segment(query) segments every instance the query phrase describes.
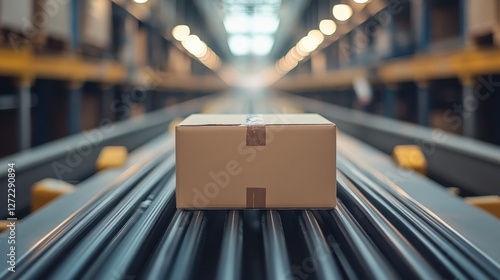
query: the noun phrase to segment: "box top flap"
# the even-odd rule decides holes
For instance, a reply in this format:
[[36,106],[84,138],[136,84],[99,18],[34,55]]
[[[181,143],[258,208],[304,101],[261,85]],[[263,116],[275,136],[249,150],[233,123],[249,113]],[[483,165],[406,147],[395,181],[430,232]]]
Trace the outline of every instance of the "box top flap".
[[268,125],[332,125],[334,124],[318,114],[192,114],[181,122],[178,126],[237,126],[258,123]]

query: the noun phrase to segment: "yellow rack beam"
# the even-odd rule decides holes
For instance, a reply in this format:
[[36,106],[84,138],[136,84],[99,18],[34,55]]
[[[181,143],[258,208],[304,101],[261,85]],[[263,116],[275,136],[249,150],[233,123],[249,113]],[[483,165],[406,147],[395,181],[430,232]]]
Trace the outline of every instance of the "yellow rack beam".
[[424,81],[447,78],[452,78],[457,77],[461,78],[484,74],[495,73],[500,73],[500,50],[496,49],[491,49],[485,50],[475,49],[473,50],[464,50],[452,52],[417,55],[411,58],[404,58],[382,64],[379,68],[379,76],[382,81],[386,83],[402,82],[407,81]]
[[320,74],[299,74],[286,76],[277,82],[273,87],[280,90],[287,91],[315,90],[351,87],[354,81],[357,77],[362,76],[387,84],[392,84],[411,81],[422,82],[439,79],[454,78],[469,79],[477,75],[496,73],[500,73],[500,49],[472,49],[450,52],[442,52],[426,54],[417,54],[413,57],[396,59],[386,62],[381,63],[375,67],[378,71],[378,75],[372,76],[367,76],[367,70],[360,68],[349,68],[330,71]]
[[179,90],[197,92],[201,91],[206,92],[210,92],[221,91],[227,89],[227,85],[219,78],[215,75],[196,76],[190,75],[178,75],[159,72],[147,67],[139,69],[136,81],[129,81],[127,74],[126,67],[116,62],[109,60],[99,60],[85,59],[76,55],[62,54],[58,55],[48,54],[35,54],[31,48],[26,48],[15,51],[11,49],[0,48],[0,76],[18,77],[25,81],[29,82],[36,78],[43,78],[79,82],[91,81],[94,82],[102,82],[108,84],[115,84],[128,81],[132,84],[141,85],[150,90],[162,89],[163,90]]
[[60,55],[38,54],[34,53],[31,48],[25,48],[18,51],[3,48],[5,49],[0,49],[0,75],[32,79],[38,77],[43,78],[56,79],[72,81],[92,81],[110,83],[116,83],[125,81],[127,77],[125,67],[119,63],[109,60],[98,60],[86,59],[73,55],[64,54]]
[[367,77],[367,71],[360,68],[352,68],[348,69],[345,69],[327,72],[320,74],[311,75],[309,74],[301,74],[286,76],[278,81],[273,86],[274,88],[283,91],[317,90],[335,88],[350,87],[355,79],[359,77]]

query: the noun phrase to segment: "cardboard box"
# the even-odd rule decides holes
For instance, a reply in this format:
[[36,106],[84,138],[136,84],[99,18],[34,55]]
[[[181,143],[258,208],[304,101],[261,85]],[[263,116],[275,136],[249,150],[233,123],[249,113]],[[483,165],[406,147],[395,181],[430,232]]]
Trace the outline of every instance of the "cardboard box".
[[333,209],[336,205],[336,125],[316,114],[248,115],[232,115],[196,114],[188,117],[176,127],[176,176],[177,183],[176,196],[178,209],[241,209],[245,208],[306,209]]

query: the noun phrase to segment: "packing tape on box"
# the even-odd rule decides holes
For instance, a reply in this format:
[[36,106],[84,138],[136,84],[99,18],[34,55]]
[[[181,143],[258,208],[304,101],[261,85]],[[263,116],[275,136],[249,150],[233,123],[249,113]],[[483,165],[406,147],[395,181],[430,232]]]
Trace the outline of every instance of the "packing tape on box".
[[[246,146],[266,146],[266,125],[263,119],[263,116],[259,114],[251,114],[247,115],[245,124],[243,124],[247,127],[246,140]],[[266,188],[247,188],[246,193],[246,207],[251,209],[260,208],[266,208]]]
[[251,114],[247,115],[245,124],[243,124],[247,127],[246,140],[246,146],[266,146],[266,125],[263,119],[263,116],[259,114]]
[[247,188],[246,193],[246,207],[251,209],[254,208],[265,208],[266,206],[266,188]]

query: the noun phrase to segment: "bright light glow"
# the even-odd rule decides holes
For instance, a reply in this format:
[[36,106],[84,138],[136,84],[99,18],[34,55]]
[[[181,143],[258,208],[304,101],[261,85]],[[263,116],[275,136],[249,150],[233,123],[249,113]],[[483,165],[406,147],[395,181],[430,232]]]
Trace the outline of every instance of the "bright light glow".
[[307,36],[312,42],[314,44],[317,46],[318,46],[322,43],[324,39],[324,35],[318,30],[311,30],[308,34]]
[[308,36],[304,37],[299,41],[297,45],[298,49],[306,53],[309,53],[315,50],[317,47],[314,43]]
[[228,33],[245,33],[249,32],[251,25],[251,19],[248,15],[244,14],[229,14],[231,15],[227,15],[224,19],[224,24],[225,28]]
[[216,54],[212,51],[209,49],[208,49],[206,54],[202,57],[200,59],[201,62],[206,66],[211,69],[215,71],[216,70],[220,67],[220,60]]
[[290,61],[286,60],[286,57],[279,60],[278,65],[281,70],[285,72],[287,72],[291,70],[297,66],[298,64],[298,62],[296,61]]
[[305,58],[306,54],[304,55],[298,52],[297,47],[293,47],[289,52],[289,54],[293,57],[298,61],[300,61]]
[[224,19],[224,25],[227,32],[232,34],[241,33],[268,34],[274,33],[277,29],[279,24],[279,20],[276,16],[272,15],[256,14],[251,16],[244,14],[228,14]]
[[293,49],[295,49],[298,54],[303,57],[305,57],[309,55],[309,53],[307,52],[305,52],[298,47],[298,43]]
[[293,65],[297,63],[299,62],[289,53],[285,56],[285,61],[288,63],[286,64]]
[[188,26],[186,25],[176,25],[172,30],[172,34],[175,39],[179,41],[182,41],[186,39],[190,34],[190,30]]
[[354,2],[359,3],[361,4],[366,3],[369,1],[367,0],[353,0]]
[[182,43],[183,47],[189,52],[193,55],[197,57],[203,57],[206,53],[208,49],[208,48],[204,42],[200,40],[198,36],[194,35],[189,35]]
[[234,35],[229,37],[228,41],[229,47],[232,53],[237,56],[242,56],[247,55],[249,54],[251,50],[250,39],[248,36],[238,35]]
[[142,4],[148,2],[148,0],[134,0],[135,3]]
[[255,35],[251,36],[239,35],[231,35],[228,40],[229,47],[232,53],[237,56],[243,56],[247,55],[252,54],[259,56],[263,56],[268,54],[271,50],[274,43],[273,37],[268,35]]
[[279,24],[279,20],[277,17],[273,16],[266,15],[260,14],[262,15],[254,15],[252,24],[250,25],[252,26],[251,31],[254,33],[261,33],[270,34],[276,32],[277,29]]
[[202,41],[200,41],[200,43],[192,52],[192,54],[198,58],[204,57],[207,52],[208,52],[208,48],[206,44]]
[[251,40],[251,51],[254,55],[263,56],[268,54],[271,50],[274,43],[274,41],[273,37],[266,35],[255,35]]
[[308,54],[315,50],[323,40],[323,36],[321,32],[318,31],[321,37],[318,36],[316,32],[309,32],[308,36],[303,37],[298,43],[297,46],[298,50]]
[[335,18],[340,21],[346,21],[353,15],[353,11],[351,7],[345,4],[338,4],[334,6],[332,10],[332,13]]
[[323,20],[322,20],[319,25],[319,30],[325,35],[330,35],[334,34],[337,28],[337,27],[336,23],[333,20],[327,19]]

